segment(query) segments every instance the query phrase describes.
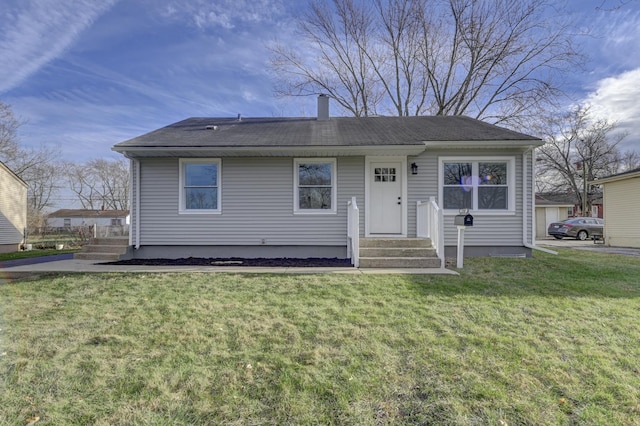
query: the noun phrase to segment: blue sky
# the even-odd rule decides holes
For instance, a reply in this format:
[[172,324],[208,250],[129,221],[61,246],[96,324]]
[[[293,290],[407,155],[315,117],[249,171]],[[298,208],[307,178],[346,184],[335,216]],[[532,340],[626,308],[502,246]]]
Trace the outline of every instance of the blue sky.
[[[264,45],[274,39],[295,44],[295,18],[304,7],[305,0],[2,0],[0,9],[0,100],[11,105],[16,115],[26,121],[19,133],[23,145],[36,147],[45,144],[59,147],[65,159],[79,162],[99,157],[118,157],[110,149],[114,144],[191,116],[254,117],[261,116],[311,116],[315,114],[315,98],[274,99],[267,65],[269,55]],[[620,128],[631,133],[622,146],[640,152],[640,0],[570,0],[568,4],[572,16],[590,36],[579,39],[590,59],[585,68],[576,70],[566,85],[572,97],[568,102],[590,102],[595,112],[619,123]]]

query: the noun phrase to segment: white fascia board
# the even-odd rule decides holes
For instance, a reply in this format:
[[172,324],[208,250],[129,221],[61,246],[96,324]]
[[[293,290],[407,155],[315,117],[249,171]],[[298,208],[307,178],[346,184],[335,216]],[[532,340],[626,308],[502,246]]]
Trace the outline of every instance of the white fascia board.
[[474,141],[445,141],[425,141],[423,142],[426,148],[438,148],[461,149],[474,149],[483,148],[487,149],[506,148],[519,148],[528,149],[530,148],[544,145],[544,141],[540,140],[513,140],[491,141],[482,140]]
[[588,184],[593,185],[597,185],[623,180],[640,177],[640,171],[636,171],[638,172],[634,172],[626,174],[622,174],[615,176],[607,177],[588,182]]

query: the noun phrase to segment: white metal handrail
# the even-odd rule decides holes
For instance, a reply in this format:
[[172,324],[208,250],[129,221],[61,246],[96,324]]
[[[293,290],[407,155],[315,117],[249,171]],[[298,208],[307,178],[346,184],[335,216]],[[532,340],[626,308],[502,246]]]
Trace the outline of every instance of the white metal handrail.
[[436,251],[436,255],[440,259],[441,267],[445,268],[443,212],[437,203],[435,197],[429,197],[429,202],[417,201],[416,212],[416,234],[418,238],[430,238],[432,246]]
[[347,236],[348,241],[347,248],[347,255],[351,260],[352,265],[359,268],[359,210],[356,201],[356,197],[352,197],[352,199],[347,202],[348,210]]

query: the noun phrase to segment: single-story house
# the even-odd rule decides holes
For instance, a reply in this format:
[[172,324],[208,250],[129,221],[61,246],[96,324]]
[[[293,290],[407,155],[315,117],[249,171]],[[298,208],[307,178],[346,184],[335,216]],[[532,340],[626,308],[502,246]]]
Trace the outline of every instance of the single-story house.
[[591,206],[586,215],[582,215],[582,204],[576,200],[578,200],[578,196],[572,192],[548,192],[536,194],[536,208],[540,205],[567,205],[567,212],[568,218],[575,217],[594,217],[603,218],[604,210],[601,191],[590,190],[589,197]]
[[540,195],[536,195],[535,207],[536,229],[536,239],[542,239],[548,237],[549,235],[547,231],[550,224],[556,222],[562,221],[573,216],[575,206],[572,202],[559,200],[555,201],[550,200]]
[[604,216],[604,230],[605,244],[610,246],[629,247],[640,247],[640,227],[637,223],[640,206],[640,167],[625,172],[612,175],[589,182],[593,185],[601,185],[603,189],[603,201],[605,209]]
[[27,194],[28,186],[25,182],[3,163],[0,161],[0,253],[17,252],[24,241],[24,236],[27,225]]
[[329,117],[329,98],[321,94],[318,99],[318,116],[313,118],[190,118],[115,145],[112,149],[131,159],[131,256],[138,258],[171,257],[356,257],[359,238],[429,238],[441,255],[455,256],[458,230],[453,218],[466,208],[474,218],[474,224],[465,231],[465,256],[509,255],[530,256],[535,239],[534,206],[534,151],[543,140],[463,116],[368,117]]
[[81,209],[60,209],[51,213],[47,217],[47,226],[57,228],[66,228],[95,225],[102,226],[119,226],[128,225],[130,218],[128,210],[103,210]]

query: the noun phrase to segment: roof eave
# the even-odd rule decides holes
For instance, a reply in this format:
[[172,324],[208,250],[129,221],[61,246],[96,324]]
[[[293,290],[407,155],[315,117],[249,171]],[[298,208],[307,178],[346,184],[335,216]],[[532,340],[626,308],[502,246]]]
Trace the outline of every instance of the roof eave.
[[574,204],[566,203],[561,203],[557,204],[551,203],[543,203],[536,201],[535,203],[536,207],[570,207],[574,206]]
[[592,181],[589,181],[588,184],[593,185],[598,185],[600,184],[613,182],[623,180],[639,177],[640,177],[640,171],[629,173],[624,173],[619,175],[608,177],[603,178]]
[[171,156],[208,155],[239,156],[285,156],[308,155],[340,155],[344,156],[355,155],[381,155],[386,152],[390,155],[417,155],[423,152],[426,147],[422,144],[414,145],[391,145],[369,146],[282,146],[275,147],[271,146],[246,146],[240,147],[226,146],[222,147],[196,146],[157,146],[153,147],[141,146],[115,146],[111,149],[130,158]]
[[29,187],[28,183],[27,183],[19,176],[12,170],[1,161],[0,162],[0,167],[1,167],[7,171],[9,175],[13,177],[17,182],[21,184],[26,188],[28,189]]
[[423,142],[427,148],[445,148],[468,149],[489,149],[512,148],[525,148],[538,147],[544,145],[544,141],[537,139],[532,139],[530,140],[488,140],[466,141],[425,141]]

